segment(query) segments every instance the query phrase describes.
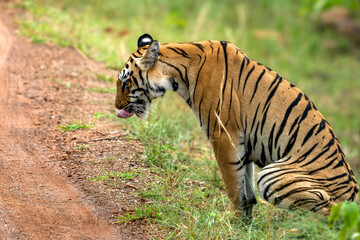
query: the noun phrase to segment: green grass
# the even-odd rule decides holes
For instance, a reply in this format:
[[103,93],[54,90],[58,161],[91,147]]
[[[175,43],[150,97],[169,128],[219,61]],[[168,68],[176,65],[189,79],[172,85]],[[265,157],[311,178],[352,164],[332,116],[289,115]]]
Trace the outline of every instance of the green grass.
[[[112,0],[76,1],[35,0],[22,2],[19,6],[25,8],[27,12],[20,24],[21,32],[37,43],[52,42],[62,46],[73,46],[92,58],[104,62],[110,67],[119,69],[132,51],[136,49],[137,37],[147,31],[162,43],[177,41],[195,41],[207,39],[227,40],[232,42],[245,52],[249,57],[268,66],[296,85],[309,96],[333,127],[356,174],[359,175],[360,142],[360,84],[359,51],[351,46],[347,40],[329,31],[319,32],[311,20],[318,14],[320,10],[340,3],[350,9],[355,16],[360,17],[359,1],[335,0],[327,0],[315,1],[311,0],[289,1],[278,0],[238,1],[194,1],[190,0],[174,1],[161,0],[156,2],[148,0],[136,1]],[[336,239],[338,228],[330,231],[325,220],[310,213],[284,211],[268,205],[258,204],[255,209],[253,222],[245,227],[229,208],[230,204],[224,192],[223,184],[213,156],[193,114],[181,98],[173,94],[167,94],[166,98],[154,102],[148,119],[143,121],[134,117],[123,121],[128,132],[139,140],[145,147],[144,159],[152,170],[154,181],[147,184],[138,195],[149,203],[137,206],[134,212],[119,217],[119,222],[135,221],[139,219],[146,219],[150,222],[160,223],[169,233],[168,238],[174,239]],[[89,89],[96,92],[113,93],[115,89]],[[115,80],[100,74],[97,80],[111,82]],[[333,50],[326,47],[327,41],[335,41],[336,46]],[[99,113],[94,118],[114,118],[107,114]],[[103,178],[111,177],[105,173]]]
[[111,184],[114,184],[118,181],[123,181],[130,180],[135,178],[141,174],[138,170],[134,170],[129,172],[125,171],[121,172],[115,171],[105,171],[101,165],[102,172],[101,175],[98,176],[87,180],[96,180],[109,181],[113,183]]
[[67,123],[63,125],[58,125],[58,126],[61,130],[65,132],[72,131],[79,129],[88,129],[94,126],[94,124],[92,123],[87,123],[79,121],[77,122],[71,123]]
[[[193,138],[191,134],[181,136],[179,132],[176,139],[168,131],[172,129],[177,129],[177,115],[172,119],[155,116],[152,120],[146,120],[141,124],[134,118],[127,121],[127,127],[143,144],[145,148],[144,160],[149,164],[151,172],[155,173],[153,182],[146,185],[139,193],[139,197],[150,203],[137,206],[134,211],[118,217],[120,223],[142,219],[146,219],[151,223],[161,223],[169,232],[168,239],[263,239],[336,239],[336,230],[330,230],[325,219],[308,212],[289,212],[285,210],[277,209],[269,205],[259,204],[255,207],[253,222],[246,227],[230,208],[230,203],[225,193],[223,183],[211,152],[209,148],[201,148],[192,146]],[[151,111],[151,116],[159,110],[157,105]]]

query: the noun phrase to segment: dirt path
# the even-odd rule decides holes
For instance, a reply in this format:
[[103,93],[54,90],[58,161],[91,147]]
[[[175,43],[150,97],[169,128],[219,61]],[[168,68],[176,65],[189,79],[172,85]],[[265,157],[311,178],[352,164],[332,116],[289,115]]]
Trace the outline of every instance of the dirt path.
[[69,164],[58,164],[57,160],[59,155],[64,156],[64,149],[61,136],[54,128],[62,119],[64,113],[81,112],[81,109],[73,110],[70,106],[75,105],[79,108],[86,108],[89,103],[85,92],[78,89],[73,90],[86,100],[78,100],[76,94],[68,91],[64,96],[62,92],[67,88],[60,83],[51,83],[50,79],[57,79],[60,73],[72,80],[84,81],[84,77],[79,75],[83,68],[94,69],[93,63],[84,60],[83,56],[74,50],[61,48],[54,46],[32,44],[24,38],[16,35],[11,19],[12,15],[4,12],[0,8],[0,239],[144,239],[141,233],[134,233],[132,229],[122,225],[115,227],[107,217],[108,210],[97,206],[92,197],[87,196],[78,185],[72,183],[77,179],[69,178],[75,175],[65,169]]

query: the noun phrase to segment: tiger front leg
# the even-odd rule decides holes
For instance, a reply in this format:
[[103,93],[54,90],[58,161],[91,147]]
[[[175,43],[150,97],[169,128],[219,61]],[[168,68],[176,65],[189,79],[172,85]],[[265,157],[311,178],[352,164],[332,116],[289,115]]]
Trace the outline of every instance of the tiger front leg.
[[253,189],[254,168],[253,163],[246,160],[245,146],[239,141],[232,140],[227,135],[223,134],[223,136],[212,142],[214,152],[224,183],[227,194],[238,214],[240,214],[245,222],[249,222],[252,218],[252,209],[256,202],[256,198]]

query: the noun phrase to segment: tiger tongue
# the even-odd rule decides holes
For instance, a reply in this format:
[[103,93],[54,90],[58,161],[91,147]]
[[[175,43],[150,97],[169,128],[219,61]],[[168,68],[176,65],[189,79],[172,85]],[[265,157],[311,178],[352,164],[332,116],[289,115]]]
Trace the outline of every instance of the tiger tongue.
[[134,115],[134,112],[130,113],[129,113],[125,110],[124,109],[120,109],[117,113],[117,115],[116,113],[117,117],[122,118],[128,118]]

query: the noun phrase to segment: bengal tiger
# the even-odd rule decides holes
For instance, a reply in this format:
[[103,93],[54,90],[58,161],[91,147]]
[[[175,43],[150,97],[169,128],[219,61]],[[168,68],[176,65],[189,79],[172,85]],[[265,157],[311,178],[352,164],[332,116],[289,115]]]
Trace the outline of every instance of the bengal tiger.
[[130,57],[118,75],[115,104],[118,118],[128,118],[135,114],[138,118],[145,118],[149,110],[152,100],[163,96],[167,90],[174,90],[185,100],[196,116],[201,128],[211,143],[224,183],[227,194],[237,212],[245,218],[252,219],[252,207],[257,203],[253,188],[254,174],[254,163],[262,169],[257,176],[258,189],[262,198],[279,207],[292,209],[300,207],[328,216],[332,206],[345,200],[352,201],[358,200],[359,188],[352,171],[346,160],[338,140],[329,124],[305,94],[274,71],[250,58],[236,46],[226,41],[208,41],[181,43],[170,43],[161,45],[147,33],[138,38],[137,49]]

